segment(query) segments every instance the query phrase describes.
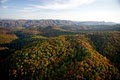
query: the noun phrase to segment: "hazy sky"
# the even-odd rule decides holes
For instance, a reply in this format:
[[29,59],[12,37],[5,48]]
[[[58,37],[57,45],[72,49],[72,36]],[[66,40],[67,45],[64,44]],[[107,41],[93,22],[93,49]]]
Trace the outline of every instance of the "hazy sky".
[[107,21],[120,22],[120,0],[0,0],[0,18],[5,19],[3,18],[12,19],[63,19],[67,20],[84,21]]

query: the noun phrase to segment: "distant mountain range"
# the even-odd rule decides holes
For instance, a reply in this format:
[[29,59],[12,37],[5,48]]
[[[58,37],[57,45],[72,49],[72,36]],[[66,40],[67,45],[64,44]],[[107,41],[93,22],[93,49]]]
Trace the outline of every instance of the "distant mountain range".
[[9,20],[0,20],[0,27],[35,27],[40,26],[40,27],[55,26],[74,26],[72,25],[77,26],[81,26],[88,25],[86,26],[91,25],[114,25],[117,23],[111,22],[97,21],[88,21],[80,22],[76,21],[64,20],[11,20],[7,19]]
[[119,24],[112,22],[96,21],[84,21],[80,22],[78,21],[62,20],[12,20],[6,19],[8,20],[0,20],[0,27],[7,28],[21,28],[19,29],[24,28],[44,28],[50,26],[55,26],[60,28],[64,30],[71,31],[80,31],[85,30],[89,31],[87,30],[91,31],[90,30],[94,31],[98,30],[96,31],[103,30],[101,31],[106,30],[110,30],[114,31],[112,30],[118,30],[116,31],[120,30],[120,24]]
[[83,22],[78,22],[78,25],[113,25],[118,24],[114,22],[110,22],[100,21],[85,21]]
[[78,24],[72,21],[62,20],[0,20],[0,26],[3,27],[35,27],[39,26],[42,27],[53,26],[57,26],[70,25],[74,25]]

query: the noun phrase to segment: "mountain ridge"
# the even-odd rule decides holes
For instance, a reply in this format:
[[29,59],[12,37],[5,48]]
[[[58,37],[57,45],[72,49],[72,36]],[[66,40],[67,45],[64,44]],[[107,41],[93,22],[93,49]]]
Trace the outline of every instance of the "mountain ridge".
[[112,22],[98,21],[78,21],[64,20],[54,20],[50,19],[42,20],[22,20],[24,19],[20,20],[22,19],[18,20],[16,20],[4,19],[6,20],[0,19],[0,26],[3,27],[32,27],[30,26],[34,27],[41,26],[41,27],[52,26],[74,26],[72,25],[77,26],[81,26],[88,25],[86,26],[91,25],[114,25],[118,23]]

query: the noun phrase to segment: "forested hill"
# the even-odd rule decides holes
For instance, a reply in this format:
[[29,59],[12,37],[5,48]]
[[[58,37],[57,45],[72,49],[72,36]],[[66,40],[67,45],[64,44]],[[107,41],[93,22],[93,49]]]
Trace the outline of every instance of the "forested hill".
[[93,48],[89,43],[87,37],[86,39],[84,35],[76,35],[72,36],[62,36],[51,38],[40,38],[42,37],[37,38],[38,40],[32,42],[23,47],[22,49],[15,51],[15,53],[13,53],[8,57],[7,57],[1,65],[1,72],[3,72],[2,77],[7,80],[31,80],[75,80],[119,80],[120,78],[119,70],[111,64],[107,58],[103,56],[93,49]]

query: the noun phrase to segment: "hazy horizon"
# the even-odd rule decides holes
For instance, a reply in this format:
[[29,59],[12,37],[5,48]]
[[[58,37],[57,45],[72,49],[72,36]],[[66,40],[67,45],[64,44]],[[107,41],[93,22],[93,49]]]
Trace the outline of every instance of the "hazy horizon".
[[98,21],[113,22],[120,23],[120,0],[0,0],[0,19],[14,19],[37,20],[44,20],[48,19],[57,20],[63,20],[80,21]]
[[110,21],[92,21],[94,20],[89,21],[85,20],[87,21],[76,20],[72,20],[64,19],[13,19],[3,18],[5,19],[0,19],[1,20],[59,20],[63,21],[61,20],[65,21],[63,20],[67,21],[80,22],[105,22],[108,23],[106,22],[110,23],[108,22],[113,23],[120,24],[120,22]]

